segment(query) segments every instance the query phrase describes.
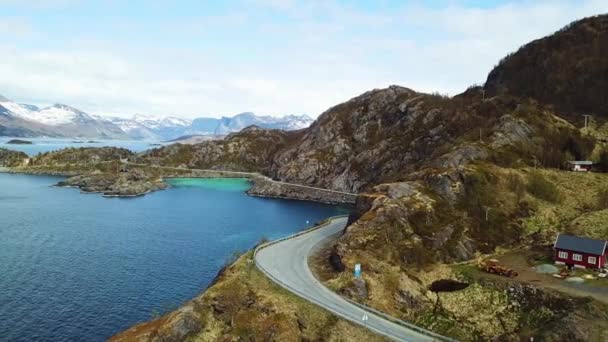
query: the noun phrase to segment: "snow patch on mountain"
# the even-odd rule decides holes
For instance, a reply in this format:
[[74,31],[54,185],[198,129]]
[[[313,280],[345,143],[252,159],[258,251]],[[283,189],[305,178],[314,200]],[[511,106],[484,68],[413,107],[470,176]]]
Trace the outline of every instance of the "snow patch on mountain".
[[283,117],[259,116],[249,112],[242,113],[231,117],[214,118],[202,117],[191,120],[171,116],[161,117],[137,114],[131,118],[111,117],[91,115],[70,106],[59,104],[43,108],[26,104],[19,104],[0,96],[0,114],[17,118],[25,121],[22,125],[34,132],[38,131],[42,135],[67,136],[72,137],[85,136],[105,138],[127,138],[143,140],[169,140],[186,135],[224,135],[239,131],[248,126],[255,125],[264,128],[287,130],[295,130],[308,127],[314,120],[306,115],[288,115]]

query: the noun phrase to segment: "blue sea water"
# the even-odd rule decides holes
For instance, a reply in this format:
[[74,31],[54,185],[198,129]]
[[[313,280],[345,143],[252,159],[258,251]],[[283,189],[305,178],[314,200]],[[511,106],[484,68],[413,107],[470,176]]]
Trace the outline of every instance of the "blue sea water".
[[[20,138],[0,137],[0,148],[15,150],[24,152],[30,156],[34,156],[40,153],[53,151],[69,147],[104,147],[106,146],[126,148],[134,152],[138,152],[149,149],[159,147],[157,142],[152,142],[133,140],[102,140],[82,138]],[[13,139],[17,139],[30,141],[34,144],[6,144]]]
[[136,323],[150,319],[153,315],[176,307],[200,293],[211,281],[233,251],[250,249],[263,237],[274,239],[296,232],[329,216],[346,213],[345,208],[308,202],[247,197],[243,192],[248,186],[247,180],[173,180],[172,188],[137,198],[123,199],[81,194],[75,189],[49,187],[61,178],[42,176],[0,174],[0,341],[100,341]]

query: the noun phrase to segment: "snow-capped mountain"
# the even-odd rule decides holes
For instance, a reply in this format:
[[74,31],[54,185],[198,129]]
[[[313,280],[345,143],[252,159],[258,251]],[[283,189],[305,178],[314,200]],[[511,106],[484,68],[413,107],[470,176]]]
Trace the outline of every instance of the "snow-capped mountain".
[[67,105],[57,104],[42,108],[32,105],[20,104],[0,96],[0,135],[22,136],[29,137],[41,136],[62,137],[82,137],[106,139],[168,140],[174,139],[187,135],[225,135],[229,133],[236,132],[251,125],[256,125],[260,127],[287,130],[301,129],[309,126],[314,120],[304,115],[288,115],[283,117],[259,116],[249,112],[242,113],[232,117],[212,118],[203,117],[192,120],[169,116],[165,117],[157,117],[137,114],[131,118],[111,117],[92,115]]
[[295,130],[308,127],[314,120],[306,115],[289,115],[281,117],[263,116],[258,116],[250,112],[246,112],[233,116],[235,117],[224,117],[219,120],[219,124],[214,131],[215,134],[221,135],[239,131],[242,129],[251,125],[256,125],[263,128],[268,128],[286,130]]
[[0,134],[7,135],[30,136],[47,136],[80,137],[114,139],[128,139],[129,137],[126,133],[117,126],[106,120],[101,120],[84,112],[69,106],[61,104],[57,104],[47,107],[41,109],[35,106],[19,104],[0,96],[0,111],[3,115],[0,125]]
[[304,114],[300,116],[294,115],[290,115],[282,117],[260,116],[248,112],[236,115],[232,117],[223,117],[220,119],[203,117],[190,120],[173,117],[155,117],[140,115],[135,115],[132,119],[118,118],[108,118],[111,122],[118,126],[129,135],[132,139],[144,139],[151,140],[155,139],[166,140],[170,140],[189,135],[224,135],[230,133],[239,131],[244,128],[251,125],[256,125],[265,128],[271,128],[287,130],[294,130],[308,127],[314,120]]
[[130,119],[114,117],[107,119],[111,122],[119,127],[133,139],[144,140],[165,140],[174,138],[182,135],[192,125],[192,120],[173,117],[156,117],[137,114]]

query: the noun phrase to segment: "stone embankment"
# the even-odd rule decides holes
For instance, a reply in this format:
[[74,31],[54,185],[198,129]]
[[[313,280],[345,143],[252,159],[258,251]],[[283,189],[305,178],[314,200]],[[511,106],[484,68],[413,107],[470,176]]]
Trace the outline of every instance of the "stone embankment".
[[164,167],[155,167],[163,170],[164,178],[246,178],[252,180],[253,186],[246,193],[253,196],[313,201],[325,203],[355,205],[357,194],[343,192],[278,181],[273,180],[258,173],[232,171],[191,169]]
[[61,186],[71,186],[78,187],[85,192],[102,193],[106,196],[122,196],[129,197],[143,195],[150,192],[166,188],[166,184],[159,181],[158,176],[162,179],[177,178],[247,178],[252,182],[252,186],[246,193],[252,196],[312,201],[325,203],[354,205],[358,195],[349,193],[277,181],[257,173],[233,171],[178,168],[172,167],[152,166],[144,164],[130,163],[124,163],[122,167],[127,169],[127,173],[101,173],[75,169],[71,170],[60,165],[51,167],[28,167],[6,168],[3,172],[32,174],[65,176],[70,178],[57,184]]
[[354,205],[358,195],[348,193],[324,189],[310,187],[301,185],[274,181],[268,178],[262,176],[252,177],[253,185],[246,193],[253,196],[291,199],[312,201],[335,204],[345,204]]

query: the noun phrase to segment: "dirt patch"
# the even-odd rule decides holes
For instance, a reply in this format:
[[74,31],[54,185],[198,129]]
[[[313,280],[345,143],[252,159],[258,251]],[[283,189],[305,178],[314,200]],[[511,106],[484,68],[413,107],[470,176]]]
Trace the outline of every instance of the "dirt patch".
[[332,248],[334,241],[332,240],[328,240],[318,245],[316,249],[311,253],[308,260],[308,264],[314,276],[321,282],[325,282],[336,277],[337,274],[342,272],[336,272],[332,266],[330,259],[332,255]]
[[[534,267],[534,261],[539,260],[538,255],[542,252],[537,249],[531,250],[520,250],[512,252],[496,258],[500,264],[506,267],[514,269],[519,275],[512,279],[515,281],[529,283],[542,288],[560,291],[560,292],[579,297],[585,297],[589,296],[604,303],[608,303],[608,279],[601,279],[586,281],[583,283],[577,283],[567,282],[563,279],[556,278],[550,274],[545,274],[538,272]],[[574,269],[572,276],[581,276],[593,271],[581,270]],[[499,277],[488,273],[487,276],[494,277]]]

